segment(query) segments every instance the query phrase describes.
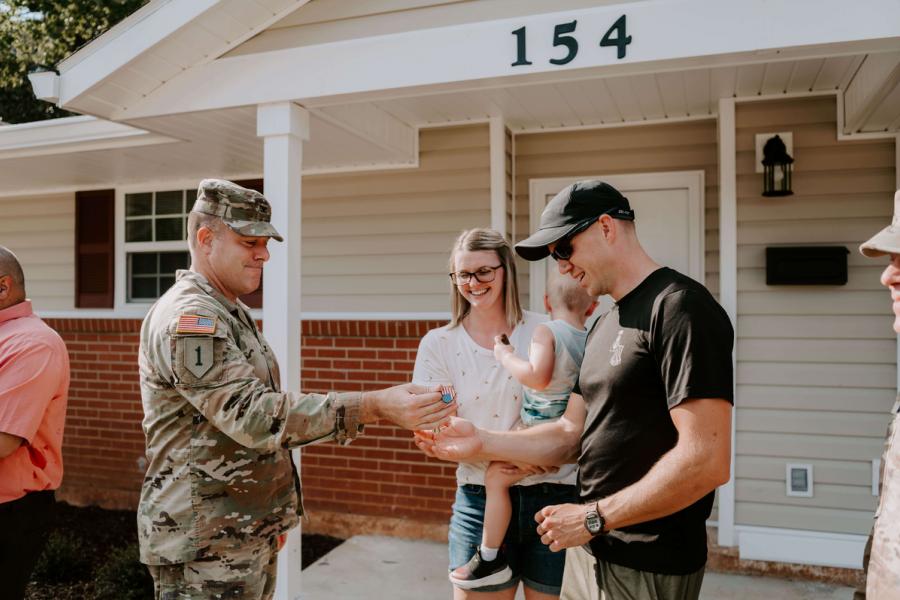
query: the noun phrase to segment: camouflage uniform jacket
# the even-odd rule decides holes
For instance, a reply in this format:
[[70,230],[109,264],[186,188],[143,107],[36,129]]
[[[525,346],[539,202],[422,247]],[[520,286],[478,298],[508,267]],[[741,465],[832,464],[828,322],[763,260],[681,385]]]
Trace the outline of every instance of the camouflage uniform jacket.
[[139,362],[148,467],[137,512],[141,561],[153,565],[189,562],[213,553],[223,553],[279,534],[295,526],[302,511],[298,480],[288,448],[331,438],[345,444],[359,433],[360,394],[304,394],[280,391],[278,364],[243,303],[229,301],[199,273],[179,270],[176,283],[152,306],[141,328]]
[[892,409],[892,420],[889,427],[882,458],[881,487],[878,507],[875,516],[875,524],[870,538],[871,550],[868,562],[866,596],[870,600],[892,600],[900,598],[900,398]]

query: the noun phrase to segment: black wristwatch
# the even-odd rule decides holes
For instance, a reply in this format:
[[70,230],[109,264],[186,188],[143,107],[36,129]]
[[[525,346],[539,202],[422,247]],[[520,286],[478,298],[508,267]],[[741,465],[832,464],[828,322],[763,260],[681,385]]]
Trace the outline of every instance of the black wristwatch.
[[586,513],[584,523],[586,528],[592,536],[595,536],[606,533],[605,528],[605,519],[599,511],[596,502]]

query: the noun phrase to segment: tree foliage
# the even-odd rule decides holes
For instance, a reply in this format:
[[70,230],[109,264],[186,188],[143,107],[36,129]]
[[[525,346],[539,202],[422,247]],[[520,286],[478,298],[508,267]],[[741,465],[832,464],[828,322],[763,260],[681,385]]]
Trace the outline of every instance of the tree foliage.
[[0,119],[8,123],[28,122],[71,115],[52,104],[37,100],[34,96],[26,74],[37,66],[53,67],[64,59],[144,4],[148,0],[0,0]]

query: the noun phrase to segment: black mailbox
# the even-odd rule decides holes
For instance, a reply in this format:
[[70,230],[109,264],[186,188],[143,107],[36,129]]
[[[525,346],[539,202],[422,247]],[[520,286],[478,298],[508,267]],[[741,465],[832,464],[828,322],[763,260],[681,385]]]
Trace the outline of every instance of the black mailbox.
[[766,285],[846,285],[848,278],[848,258],[849,250],[843,246],[795,246],[791,247],[766,247]]

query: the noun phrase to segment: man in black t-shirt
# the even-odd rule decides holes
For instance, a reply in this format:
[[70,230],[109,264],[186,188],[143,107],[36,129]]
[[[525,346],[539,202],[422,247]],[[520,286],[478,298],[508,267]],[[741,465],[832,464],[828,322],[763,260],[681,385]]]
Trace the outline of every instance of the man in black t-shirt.
[[615,188],[599,181],[582,181],[566,188],[545,207],[538,231],[515,248],[525,260],[539,260],[549,255],[557,259],[560,272],[574,277],[592,295],[609,294],[617,304],[597,322],[589,334],[576,394],[561,421],[516,432],[485,432],[460,419],[432,439],[420,435],[418,445],[430,455],[451,459],[472,458],[507,460],[544,465],[560,464],[573,454],[578,456],[581,503],[545,507],[536,517],[543,542],[555,550],[588,544],[597,560],[597,585],[608,599],[697,599],[707,556],[705,521],[710,515],[715,489],[730,478],[731,414],[733,399],[733,328],[727,315],[702,284],[652,261],[637,240],[630,204]]

